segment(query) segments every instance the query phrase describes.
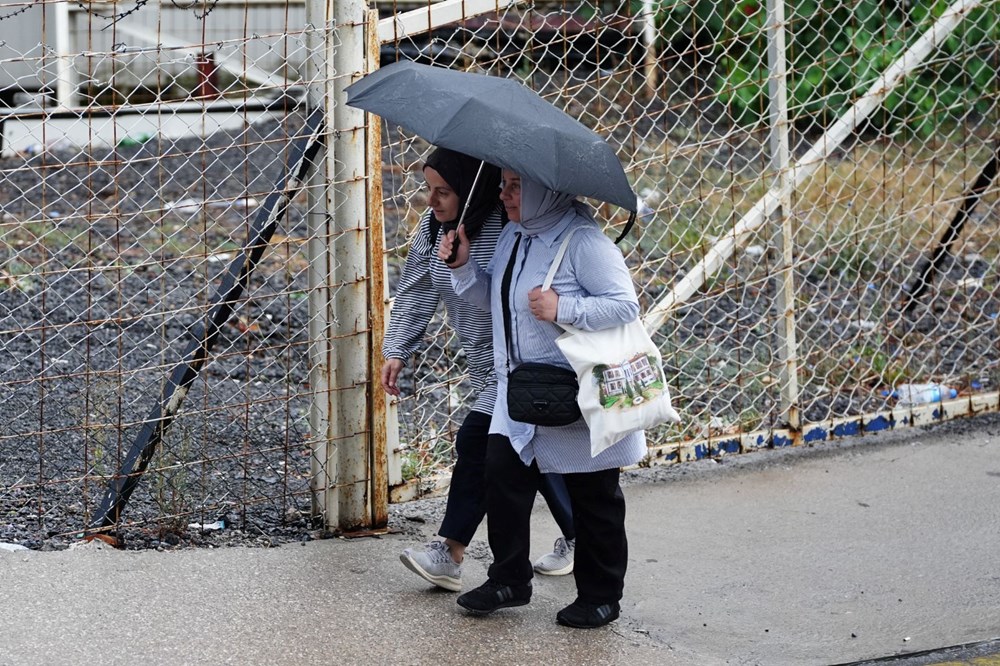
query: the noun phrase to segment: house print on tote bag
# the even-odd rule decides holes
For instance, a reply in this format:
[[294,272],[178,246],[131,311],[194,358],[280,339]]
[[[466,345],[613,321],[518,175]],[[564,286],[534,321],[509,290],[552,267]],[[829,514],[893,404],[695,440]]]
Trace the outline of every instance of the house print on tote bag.
[[611,365],[600,364],[593,367],[593,375],[599,390],[600,403],[604,409],[627,409],[640,404],[661,394],[665,386],[665,379],[661,368],[655,357],[640,353],[617,364]]

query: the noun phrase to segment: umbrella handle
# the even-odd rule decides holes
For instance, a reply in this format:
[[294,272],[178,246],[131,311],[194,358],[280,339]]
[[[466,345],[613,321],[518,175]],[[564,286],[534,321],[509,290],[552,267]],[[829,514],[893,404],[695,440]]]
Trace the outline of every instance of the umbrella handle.
[[481,161],[469,191],[455,230],[456,233],[452,251],[445,263],[451,265],[457,258],[457,254],[460,244],[460,240],[458,234],[458,229],[464,224],[464,219],[472,199],[472,196],[478,183],[486,161]]
[[458,229],[463,225],[460,221],[453,229],[446,229],[445,234],[455,231],[455,236],[453,240],[453,245],[451,253],[445,261],[447,265],[454,263],[457,258],[458,249],[461,242],[458,233]]
[[458,220],[457,226],[461,226],[464,221],[464,219],[471,202],[473,193],[474,193],[484,167],[486,161],[481,161],[471,186],[461,213]]

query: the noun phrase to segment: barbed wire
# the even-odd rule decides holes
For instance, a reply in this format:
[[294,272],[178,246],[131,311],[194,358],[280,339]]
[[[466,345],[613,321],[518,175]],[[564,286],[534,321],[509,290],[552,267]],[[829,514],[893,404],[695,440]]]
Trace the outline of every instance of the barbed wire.
[[[112,22],[116,22],[141,10],[143,6],[147,5],[149,0],[135,0],[135,5],[130,9],[110,15],[101,13],[92,9],[85,3],[80,0],[76,0],[76,4],[86,11],[90,15]],[[191,9],[193,14],[197,19],[202,20],[212,13],[218,4],[218,0],[208,0],[201,2],[182,3],[177,0],[171,0],[171,4],[180,9],[184,10]],[[197,4],[205,7],[204,11],[200,12],[196,9]],[[14,14],[20,13],[27,10],[27,6]],[[39,2],[42,0],[34,0],[34,2]]]
[[80,0],[76,0],[76,4],[88,14],[97,18],[100,18],[110,22],[108,26],[101,29],[106,29],[115,23],[132,14],[136,13],[144,6],[148,4],[148,0],[135,0],[135,6],[127,10],[110,15],[103,14],[94,10],[87,4]]
[[[148,4],[148,0],[136,0],[135,5],[127,10],[110,14],[106,14],[93,10],[89,3],[79,0],[75,3],[89,15],[109,21],[113,23],[139,11],[144,6]],[[192,2],[186,5],[176,0],[171,0],[172,5],[180,9],[192,9],[195,17],[201,20],[207,17],[217,6],[219,0],[208,0],[204,2]],[[25,13],[34,6],[43,4],[43,0],[32,0],[22,7],[4,14],[0,14],[0,21],[12,18]],[[194,8],[199,4],[204,5],[205,10],[200,12]]]
[[[218,0],[206,0],[202,1],[198,0],[188,3],[183,3],[176,0],[171,0],[171,4],[172,4],[179,9],[186,10],[191,9],[194,16],[200,20],[206,18],[215,8],[218,4]],[[198,5],[204,5],[205,9],[201,14],[194,8]]]
[[[33,6],[37,4],[41,4],[42,0],[33,0],[21,8],[0,16],[0,21],[11,18],[17,16],[26,12]],[[1,45],[4,42],[0,42]]]

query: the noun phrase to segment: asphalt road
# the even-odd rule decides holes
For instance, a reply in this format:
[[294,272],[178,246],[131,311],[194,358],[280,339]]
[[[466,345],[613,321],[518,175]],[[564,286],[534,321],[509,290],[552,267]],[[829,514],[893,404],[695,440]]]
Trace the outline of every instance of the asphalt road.
[[[399,550],[432,534],[440,512],[440,499],[405,506],[403,528],[377,538],[333,539],[268,549],[240,548],[123,552],[95,543],[59,552],[0,552],[0,664],[23,666],[96,663],[109,664],[442,664],[803,665],[859,662],[907,664],[952,663],[998,664],[1000,628],[1000,417],[993,415],[927,429],[915,429],[791,450],[773,450],[627,474],[630,562],[621,621],[592,632],[557,627],[553,615],[575,595],[572,577],[537,579],[532,604],[479,619],[463,614],[452,593],[430,589],[398,562]],[[545,553],[557,531],[546,509],[540,503],[534,515],[533,550]],[[489,550],[475,541],[464,571],[467,588],[484,580]]]

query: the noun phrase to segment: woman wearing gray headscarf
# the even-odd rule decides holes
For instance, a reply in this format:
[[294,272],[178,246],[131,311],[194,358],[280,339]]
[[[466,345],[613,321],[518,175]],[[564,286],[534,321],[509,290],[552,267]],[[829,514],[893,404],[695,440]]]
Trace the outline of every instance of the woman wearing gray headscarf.
[[[422,170],[429,190],[428,208],[411,243],[397,287],[392,311],[382,349],[385,360],[380,375],[381,386],[388,395],[400,396],[399,378],[407,359],[423,346],[425,333],[440,304],[444,304],[448,321],[460,339],[476,398],[455,437],[456,462],[453,469],[445,515],[437,534],[442,537],[417,548],[406,548],[400,555],[401,562],[420,577],[437,586],[452,591],[462,590],[462,563],[466,549],[485,515],[485,463],[488,433],[496,392],[489,312],[464,301],[453,293],[448,269],[434,254],[434,248],[442,231],[454,230],[464,208],[465,251],[477,261],[488,262],[506,220],[497,197],[501,169],[486,163],[476,183],[481,161],[464,154],[438,147],[430,154]],[[569,499],[560,478],[546,474],[541,490],[563,535],[557,539],[555,549],[538,560],[533,567],[540,573],[557,576],[569,573],[573,567],[574,532]]]
[[[493,257],[484,268],[467,256],[462,228],[458,229],[459,249],[449,267],[455,292],[470,302],[493,311],[492,334],[498,393],[492,416],[487,453],[487,509],[489,542],[495,557],[485,584],[457,598],[460,605],[475,614],[487,614],[499,608],[524,605],[530,601],[532,570],[528,554],[531,505],[542,473],[562,472],[570,495],[577,537],[575,571],[577,599],[557,614],[558,623],[586,629],[601,626],[618,618],[627,562],[624,497],[619,484],[620,467],[638,463],[646,454],[645,435],[641,431],[630,434],[595,457],[591,457],[589,429],[582,418],[565,427],[544,427],[511,420],[506,406],[507,372],[522,363],[535,362],[571,368],[555,341],[563,332],[557,323],[566,323],[583,330],[599,330],[627,323],[639,317],[639,305],[632,279],[621,253],[594,220],[589,208],[571,195],[555,192],[505,169],[500,197],[511,223],[502,230]],[[576,230],[548,291],[539,289],[565,235]],[[449,259],[456,233],[449,232],[442,240],[437,256]],[[509,294],[510,337],[505,334],[502,292]],[[501,289],[505,273],[510,287]]]

